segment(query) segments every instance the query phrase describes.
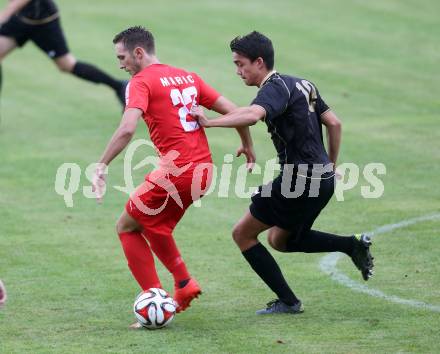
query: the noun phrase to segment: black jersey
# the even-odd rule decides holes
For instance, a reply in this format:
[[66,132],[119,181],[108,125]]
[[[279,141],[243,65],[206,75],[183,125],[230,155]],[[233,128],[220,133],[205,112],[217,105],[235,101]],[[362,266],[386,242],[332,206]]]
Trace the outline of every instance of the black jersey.
[[262,106],[266,112],[265,122],[267,126],[278,155],[280,165],[289,164],[296,166],[307,163],[311,168],[313,164],[319,164],[328,165],[330,161],[323,142],[322,129],[320,115],[330,109],[322,99],[316,87],[309,81],[291,76],[274,73],[264,82],[252,103]]
[[28,4],[21,9],[17,14],[18,16],[26,19],[38,21],[39,20],[43,20],[49,18],[54,15],[58,13],[58,9],[55,3],[51,0],[31,0]]

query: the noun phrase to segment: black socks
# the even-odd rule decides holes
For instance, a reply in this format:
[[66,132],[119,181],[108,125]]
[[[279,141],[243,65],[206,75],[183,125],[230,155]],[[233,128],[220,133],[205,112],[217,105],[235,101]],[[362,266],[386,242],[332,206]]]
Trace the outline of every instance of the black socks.
[[350,256],[352,254],[355,241],[354,236],[350,237],[339,236],[323,232],[311,230],[307,233],[302,235],[301,239],[297,241],[293,237],[287,241],[286,252],[303,252],[308,253],[331,252],[342,252]]
[[257,243],[256,245],[242,252],[243,255],[253,269],[273,292],[278,296],[278,298],[286,304],[291,306],[297,303],[299,300],[292,291],[288,285],[278,265],[273,257],[261,243]]
[[110,87],[114,90],[118,92],[122,89],[123,82],[115,79],[93,65],[78,61],[75,65],[71,73],[76,76],[85,80],[90,81],[95,83],[104,84]]
[[[291,306],[295,304],[299,301],[287,283],[278,265],[273,257],[265,247],[261,243],[257,243],[256,245],[242,252],[243,255],[253,269],[266,284],[278,297],[284,303]],[[331,252],[339,251],[351,256],[356,240],[354,236],[350,237],[339,236],[318,231],[311,230],[303,235],[299,241],[295,241],[293,238],[288,241],[286,247],[286,252],[303,252],[308,253]]]

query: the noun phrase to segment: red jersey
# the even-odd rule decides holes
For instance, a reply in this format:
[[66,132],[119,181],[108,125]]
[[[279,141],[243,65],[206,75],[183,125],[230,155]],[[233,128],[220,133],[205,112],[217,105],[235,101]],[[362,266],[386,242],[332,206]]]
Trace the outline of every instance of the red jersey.
[[148,127],[151,140],[158,150],[161,156],[165,156],[173,150],[178,152],[178,156],[174,161],[174,165],[181,166],[190,162],[211,162],[211,154],[204,130],[189,113],[193,104],[201,105],[210,109],[218,98],[220,94],[207,84],[196,74],[164,64],[154,64],[147,67],[132,77],[127,88],[126,99],[126,108],[137,108],[143,111],[143,118]]

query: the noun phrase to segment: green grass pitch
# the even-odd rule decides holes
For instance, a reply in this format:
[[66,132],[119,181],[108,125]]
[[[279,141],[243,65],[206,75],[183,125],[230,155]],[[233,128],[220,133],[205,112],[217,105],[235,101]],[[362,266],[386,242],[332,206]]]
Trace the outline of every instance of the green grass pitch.
[[[168,328],[158,331],[130,331],[127,327],[134,320],[131,305],[139,290],[129,272],[114,227],[127,197],[110,186],[123,185],[123,160],[121,155],[110,167],[109,188],[102,206],[82,196],[82,188],[91,184],[84,176],[85,167],[98,159],[120,119],[120,108],[111,90],[62,74],[31,44],[11,54],[3,63],[0,138],[0,277],[8,287],[9,301],[0,312],[0,353],[320,353],[432,353],[440,351],[440,312],[403,305],[357,292],[335,282],[318,267],[323,255],[283,254],[273,252],[288,280],[305,305],[305,313],[298,316],[257,317],[254,312],[274,297],[247,265],[230,237],[232,227],[248,206],[249,200],[237,198],[231,189],[229,198],[219,198],[215,193],[203,199],[201,208],[190,208],[174,234],[189,269],[203,286],[204,294],[185,313],[179,314]],[[346,235],[429,214],[440,213],[440,148],[439,117],[440,49],[439,2],[432,0],[313,1],[174,1],[59,0],[62,18],[69,45],[76,57],[95,64],[122,78],[127,75],[118,68],[111,41],[115,33],[136,23],[149,27],[156,36],[158,57],[163,62],[198,72],[206,81],[240,105],[249,104],[257,89],[245,87],[236,75],[228,45],[231,38],[257,29],[272,38],[276,52],[276,70],[306,78],[317,84],[323,97],[343,121],[343,140],[339,163],[354,162],[362,168],[371,161],[384,163],[388,172],[382,178],[386,190],[380,199],[362,199],[361,190],[364,180],[345,194],[343,203],[333,199],[314,227]],[[376,275],[365,285],[391,295],[440,307],[440,267],[437,254],[440,247],[440,222],[439,218],[381,234],[375,239]],[[64,162],[76,163],[83,169],[78,191],[73,197],[74,208],[67,208],[54,188],[56,170]],[[233,131],[217,129],[208,132],[215,163],[220,166],[226,153],[233,153],[239,142]],[[276,155],[262,122],[252,129],[258,161],[262,164]],[[345,256],[337,268],[356,282],[362,279]],[[161,264],[157,264],[165,288],[172,291],[172,279]],[[248,185],[260,184],[262,176],[254,175],[248,178]],[[147,137],[145,127],[140,125],[136,138]],[[145,171],[136,171],[136,179],[139,183]],[[134,157],[137,163],[144,157],[141,151]],[[235,168],[243,161],[234,159]]]

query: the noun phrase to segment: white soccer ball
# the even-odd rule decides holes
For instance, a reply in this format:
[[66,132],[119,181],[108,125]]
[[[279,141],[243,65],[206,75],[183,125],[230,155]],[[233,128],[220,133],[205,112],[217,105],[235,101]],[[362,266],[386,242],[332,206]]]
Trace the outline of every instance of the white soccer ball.
[[171,296],[169,296],[167,292],[159,288],[151,288],[139,294],[134,303],[133,309],[137,320],[144,327],[148,329],[158,329],[166,326],[173,321],[176,311],[176,304]]

